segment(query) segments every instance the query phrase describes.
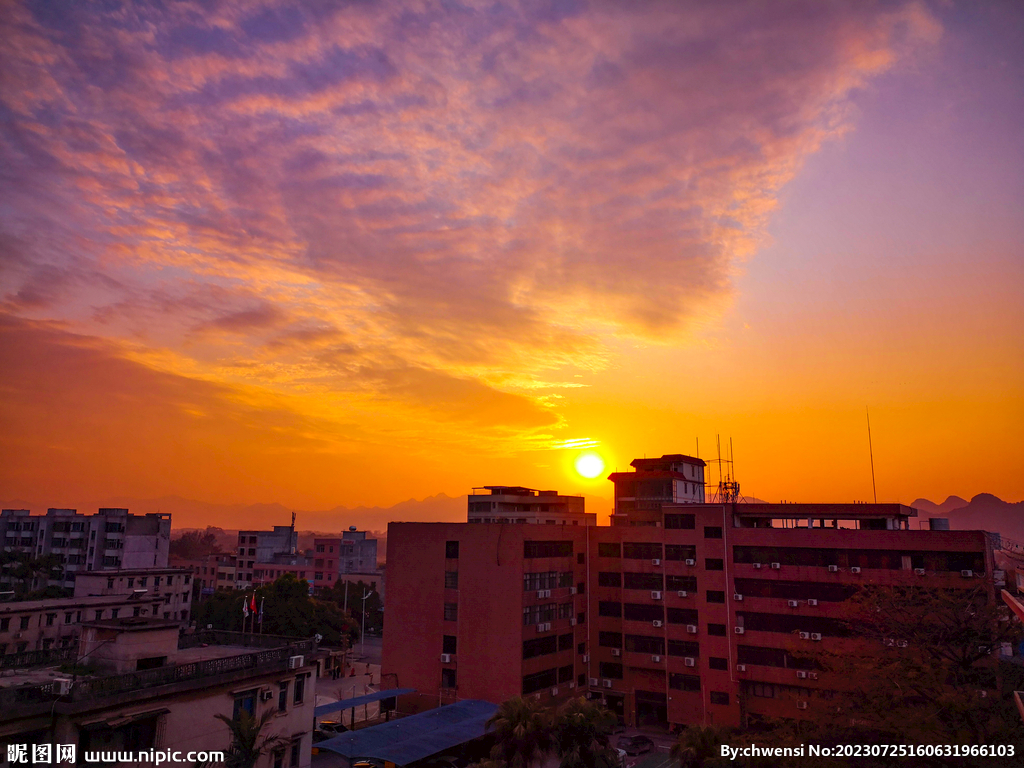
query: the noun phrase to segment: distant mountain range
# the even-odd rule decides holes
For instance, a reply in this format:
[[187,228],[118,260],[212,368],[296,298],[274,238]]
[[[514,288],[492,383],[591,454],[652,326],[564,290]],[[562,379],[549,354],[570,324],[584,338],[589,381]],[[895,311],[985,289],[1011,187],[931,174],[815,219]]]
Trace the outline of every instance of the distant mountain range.
[[957,496],[951,496],[939,505],[925,499],[918,499],[909,505],[919,510],[921,519],[925,520],[935,517],[948,518],[952,530],[986,530],[999,533],[1005,538],[1024,543],[1024,502],[1006,502],[991,494],[981,493],[967,501]]

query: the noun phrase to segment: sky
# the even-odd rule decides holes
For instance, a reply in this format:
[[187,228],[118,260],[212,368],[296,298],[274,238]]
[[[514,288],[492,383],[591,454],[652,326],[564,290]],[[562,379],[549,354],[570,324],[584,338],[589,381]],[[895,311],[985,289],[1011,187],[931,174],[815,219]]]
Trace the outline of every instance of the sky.
[[[1012,502],[1024,498],[1024,88],[1024,6],[1010,2],[587,2],[572,0],[457,2],[12,2],[0,4],[0,497],[56,507],[104,497],[173,495],[215,503],[275,502],[307,509],[390,503],[489,484],[514,484],[611,497],[607,471],[626,469],[633,458],[681,452],[715,459],[720,438],[744,494],[771,501],[870,501],[873,497],[867,416],[879,502],[993,493]],[[573,469],[585,449],[601,455],[607,470],[591,481]]]

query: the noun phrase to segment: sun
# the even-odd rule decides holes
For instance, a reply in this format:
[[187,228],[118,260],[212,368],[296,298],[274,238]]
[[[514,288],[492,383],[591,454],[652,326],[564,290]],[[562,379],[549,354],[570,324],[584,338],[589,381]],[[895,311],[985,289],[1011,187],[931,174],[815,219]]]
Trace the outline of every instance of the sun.
[[605,468],[605,463],[601,456],[593,452],[586,452],[579,455],[576,459],[574,465],[577,472],[581,476],[589,479],[593,479],[601,475]]

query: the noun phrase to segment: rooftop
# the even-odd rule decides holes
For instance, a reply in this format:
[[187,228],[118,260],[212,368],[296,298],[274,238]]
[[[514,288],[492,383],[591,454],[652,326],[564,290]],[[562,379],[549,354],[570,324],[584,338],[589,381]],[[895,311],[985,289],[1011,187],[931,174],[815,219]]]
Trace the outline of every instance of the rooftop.
[[[491,495],[508,495],[529,496],[548,497],[561,495],[555,490],[540,490],[519,486],[492,485],[492,486],[473,487],[472,491],[489,491]],[[475,493],[472,495],[487,495],[489,494]],[[561,494],[567,496],[571,494]]]

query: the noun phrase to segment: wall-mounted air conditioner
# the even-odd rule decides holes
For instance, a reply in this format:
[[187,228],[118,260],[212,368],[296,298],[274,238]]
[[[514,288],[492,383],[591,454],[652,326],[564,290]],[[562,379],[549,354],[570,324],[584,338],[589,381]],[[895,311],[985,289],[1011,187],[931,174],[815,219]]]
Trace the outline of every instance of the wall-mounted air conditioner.
[[696,634],[698,631],[698,627],[695,625],[687,625],[686,628],[686,632],[690,634]]
[[688,596],[688,592],[685,590],[681,590],[677,591],[677,596],[681,598],[685,598]]
[[796,673],[796,677],[799,679],[807,679],[808,675],[807,671],[799,670]]
[[583,657],[583,663],[589,663],[590,659],[590,655],[588,654],[584,654]]
[[570,595],[576,595],[577,593],[577,588],[575,587],[570,587]]
[[684,665],[688,667],[694,667],[696,662],[694,657],[684,657]]
[[813,641],[821,641],[822,637],[821,633],[811,633],[810,638]]
[[655,663],[660,663],[662,659],[660,655],[652,655],[651,657],[651,661]]
[[815,607],[813,606],[818,606],[818,600],[812,598],[807,600],[807,605],[810,606]]
[[60,696],[65,696],[70,694],[72,686],[72,678],[54,678],[53,683],[53,692]]
[[965,569],[960,572],[962,577],[969,578],[974,576],[974,574],[973,570],[971,570]]
[[577,618],[570,618],[569,620],[570,626],[576,626],[577,622]]
[[656,628],[660,628],[663,627],[663,621],[659,620],[656,620],[652,621],[652,626]]
[[795,608],[799,605],[798,601],[794,600],[788,600],[787,603],[788,607]]
[[861,568],[857,566],[854,566],[850,568],[850,572],[854,574],[860,574],[861,572]]
[[743,595],[736,592],[733,596],[734,601],[743,601]]
[[735,634],[739,634],[741,635],[745,633],[745,628],[741,626],[738,626],[734,628],[734,630]]
[[590,686],[595,687],[597,687],[600,681],[596,678],[589,678],[589,682]]
[[660,566],[661,564],[661,559],[655,558],[656,559],[652,559],[652,565],[656,566]]
[[452,654],[444,653],[440,657],[441,662],[447,664],[452,662]]
[[621,655],[621,649],[617,648],[613,648],[612,650],[611,648],[611,655],[615,657],[620,657]]
[[801,701],[797,702],[797,709],[802,710],[806,710],[808,707],[808,703],[805,701]]
[[654,600],[661,600],[662,598],[662,592],[658,591],[652,591],[651,594],[651,599]]
[[771,568],[777,570],[781,569],[781,564],[777,562],[772,562],[771,564]]
[[537,598],[548,598],[551,594],[550,590],[537,590]]
[[604,679],[602,682],[603,687],[607,688],[611,688],[612,686],[612,681],[609,679]]
[[747,671],[746,665],[744,664],[737,664],[736,667],[737,672],[744,673]]
[[559,691],[558,687],[554,687],[550,689],[550,692],[552,696],[557,696]]
[[696,563],[695,559],[687,559],[684,561],[686,566],[694,566],[697,564]]
[[833,573],[835,573],[839,571],[839,567],[836,565],[829,565],[828,568],[828,572]]
[[753,563],[752,565],[754,569],[758,569],[758,570],[762,568],[762,564],[760,563]]
[[809,640],[810,638],[810,633],[806,632],[799,632],[799,639],[804,640]]
[[818,678],[818,673],[816,672],[809,672],[808,674],[808,678],[812,680],[817,680]]
[[927,571],[923,568],[915,568],[914,571],[915,575],[921,576],[925,576]]
[[304,657],[301,655],[297,655],[289,657],[288,662],[288,669],[294,669],[301,668],[304,664]]
[[260,690],[260,697],[261,701],[266,702],[270,701],[274,698],[274,694],[270,689]]

